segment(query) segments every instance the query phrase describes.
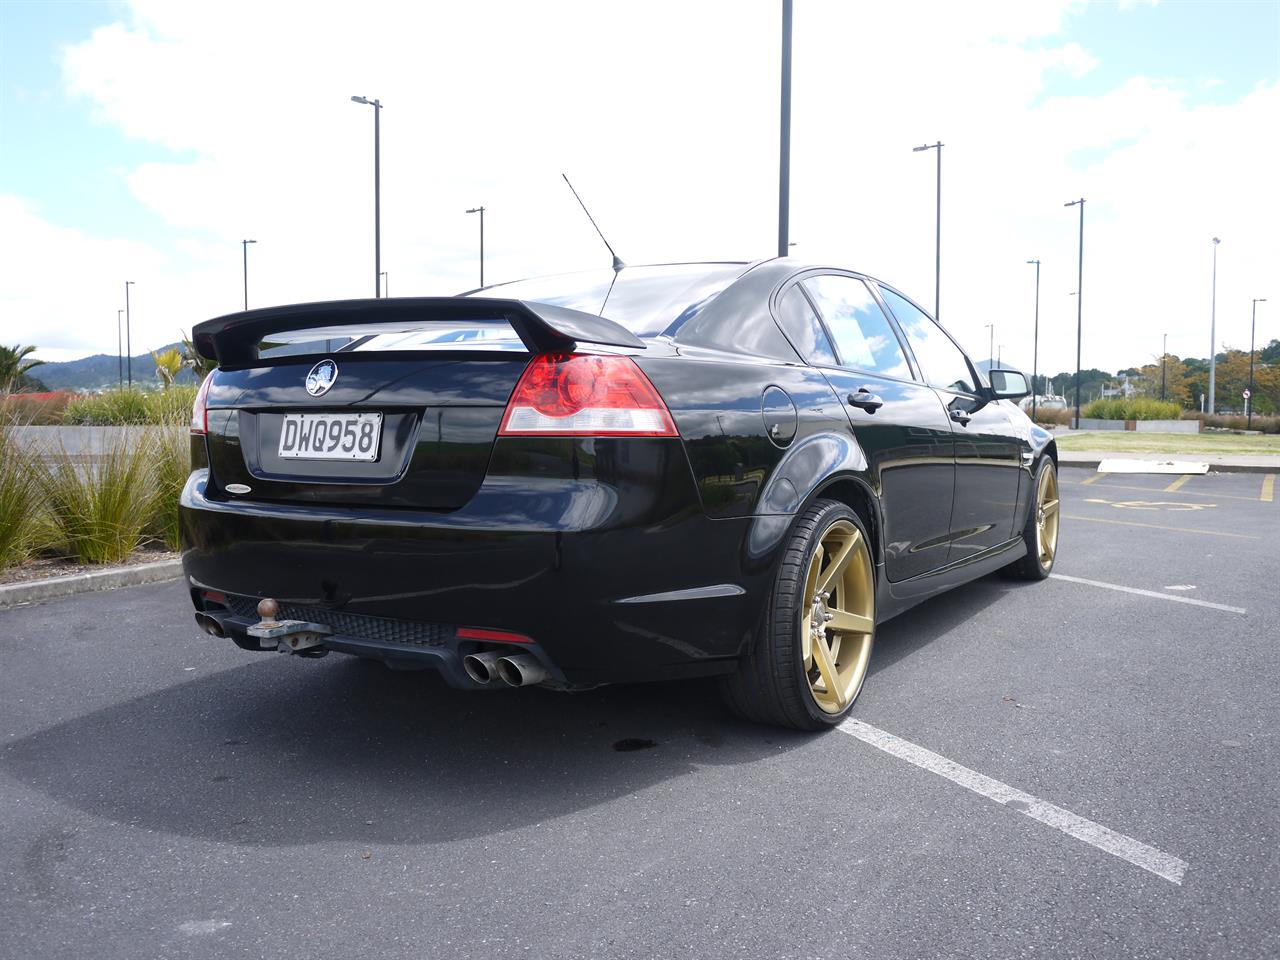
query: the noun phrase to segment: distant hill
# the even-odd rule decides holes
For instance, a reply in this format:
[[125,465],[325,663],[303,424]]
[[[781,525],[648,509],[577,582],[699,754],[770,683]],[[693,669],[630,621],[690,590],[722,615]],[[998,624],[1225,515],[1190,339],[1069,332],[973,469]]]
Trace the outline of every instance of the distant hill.
[[[115,355],[98,354],[76,360],[61,362],[47,362],[33,369],[31,374],[38,377],[51,390],[89,391],[115,386],[118,382],[118,361]],[[134,384],[151,385],[160,383],[150,351],[131,358]],[[183,369],[176,382],[187,384],[197,383],[194,374],[188,369]],[[175,343],[158,348],[156,353],[175,348],[181,350],[181,343]]]

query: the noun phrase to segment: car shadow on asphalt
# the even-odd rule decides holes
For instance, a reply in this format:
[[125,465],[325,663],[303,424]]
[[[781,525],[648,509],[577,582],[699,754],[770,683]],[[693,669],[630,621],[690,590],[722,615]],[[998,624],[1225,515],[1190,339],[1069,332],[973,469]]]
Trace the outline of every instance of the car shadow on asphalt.
[[[539,690],[479,692],[451,691],[433,672],[403,673],[338,655],[315,661],[246,653],[251,662],[168,687],[12,741],[0,751],[0,770],[65,805],[131,826],[215,841],[251,845],[290,845],[316,842],[433,843],[480,836],[543,822],[644,790],[711,765],[748,765],[796,749],[821,749],[818,736],[739,722],[726,715],[712,680],[619,686],[572,694]],[[880,673],[990,605],[1012,584],[991,577],[902,615],[883,627],[871,670]]]

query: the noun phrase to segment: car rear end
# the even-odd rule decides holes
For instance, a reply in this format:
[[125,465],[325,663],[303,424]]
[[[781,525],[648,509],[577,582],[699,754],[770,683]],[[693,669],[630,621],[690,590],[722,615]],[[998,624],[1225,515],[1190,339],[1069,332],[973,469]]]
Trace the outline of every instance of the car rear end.
[[183,563],[201,627],[250,649],[292,649],[261,623],[296,623],[295,651],[315,656],[333,650],[378,658],[398,667],[433,667],[459,688],[542,682],[569,686],[718,672],[730,666],[760,613],[750,603],[754,573],[743,563],[746,522],[707,519],[675,422],[635,358],[664,349],[660,341],[644,342],[598,317],[511,301],[448,298],[309,305],[241,314],[197,327],[196,347],[222,364],[202,385],[192,420],[193,470],[182,496]]

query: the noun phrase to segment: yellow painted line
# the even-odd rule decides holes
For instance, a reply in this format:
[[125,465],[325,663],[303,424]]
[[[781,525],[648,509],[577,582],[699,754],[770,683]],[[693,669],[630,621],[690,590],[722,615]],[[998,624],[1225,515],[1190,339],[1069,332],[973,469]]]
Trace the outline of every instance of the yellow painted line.
[[1185,528],[1148,523],[1064,514],[1065,519],[1157,529],[1174,532],[1200,534],[1228,538],[1257,540],[1262,538],[1255,536],[1191,528]]
[[1164,492],[1174,492],[1180,489],[1183,485],[1187,483],[1191,476],[1192,475],[1183,475],[1175,479],[1174,481],[1164,488]]
[[[1183,496],[1189,495],[1205,497],[1213,496],[1217,499],[1233,499],[1248,502],[1258,502],[1259,498],[1251,496],[1247,497],[1217,493],[1212,491],[1208,492],[1185,490],[1180,491]],[[1163,492],[1155,488],[1128,485],[1112,484],[1108,483],[1107,490],[1124,490],[1148,493]],[[1073,481],[1060,479],[1059,484],[1064,485],[1085,485],[1091,481]]]
[[1264,476],[1260,498],[1261,502],[1274,502],[1274,495],[1276,479],[1276,475],[1273,474]]
[[1088,485],[1094,483],[1101,478],[1102,474],[1095,474],[1082,482],[1082,485]]

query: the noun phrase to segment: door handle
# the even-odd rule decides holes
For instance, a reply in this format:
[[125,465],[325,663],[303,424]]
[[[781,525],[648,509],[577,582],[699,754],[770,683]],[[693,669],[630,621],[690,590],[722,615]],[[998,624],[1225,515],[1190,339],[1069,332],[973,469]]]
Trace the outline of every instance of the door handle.
[[862,386],[855,392],[848,395],[847,402],[851,405],[865,410],[870,413],[874,413],[879,408],[884,405],[884,401],[877,395],[872,393],[868,387]]
[[962,410],[954,409],[950,411],[950,417],[953,421],[962,425],[966,425],[972,420],[972,415]]

